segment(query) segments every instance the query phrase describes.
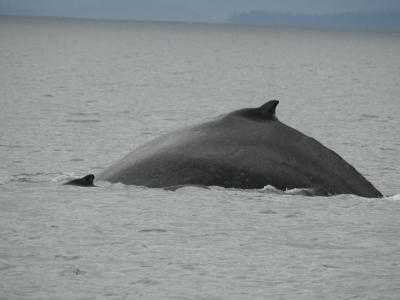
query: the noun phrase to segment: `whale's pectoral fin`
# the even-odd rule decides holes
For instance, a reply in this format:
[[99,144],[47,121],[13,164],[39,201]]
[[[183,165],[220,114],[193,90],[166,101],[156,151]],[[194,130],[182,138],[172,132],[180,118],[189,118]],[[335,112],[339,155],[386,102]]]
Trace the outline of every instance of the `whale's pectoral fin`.
[[276,108],[279,103],[279,101],[277,100],[271,100],[267,102],[257,109],[266,119],[274,119],[276,118],[275,113]]
[[94,176],[92,173],[81,178],[75,179],[72,180],[65,183],[64,185],[74,185],[78,186],[91,187],[95,186],[94,183]]

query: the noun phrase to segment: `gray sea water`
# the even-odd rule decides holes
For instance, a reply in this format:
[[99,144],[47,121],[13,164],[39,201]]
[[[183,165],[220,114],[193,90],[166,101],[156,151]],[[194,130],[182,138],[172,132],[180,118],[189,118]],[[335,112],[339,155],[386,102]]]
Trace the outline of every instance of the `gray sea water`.
[[[400,33],[329,31],[158,23],[85,21],[1,17],[0,25],[0,299],[400,299]],[[200,122],[235,109],[258,106],[270,99],[280,99],[277,114],[281,121],[317,139],[351,163],[386,196],[382,199],[367,199],[350,195],[327,197],[308,197],[289,192],[279,192],[269,187],[262,190],[207,189],[188,187],[175,192],[116,184],[91,189],[61,185],[68,178],[99,171],[146,141],[177,128]]]

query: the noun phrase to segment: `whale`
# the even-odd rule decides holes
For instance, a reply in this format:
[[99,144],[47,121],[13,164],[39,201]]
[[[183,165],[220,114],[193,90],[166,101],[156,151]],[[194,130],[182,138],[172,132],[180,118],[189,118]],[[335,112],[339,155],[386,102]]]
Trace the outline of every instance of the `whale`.
[[336,153],[326,147],[316,140],[281,122],[276,115],[277,100],[270,100],[259,107],[241,109],[218,116],[210,121],[180,129],[163,135],[140,146],[96,175],[91,174],[70,181],[65,184],[85,186],[94,186],[96,181],[103,181],[155,188],[173,189],[185,186],[218,186],[226,188],[251,189],[261,189],[267,186],[272,186],[280,190],[304,189],[310,191],[312,195],[330,196],[340,194],[354,194],[362,197],[379,198],[383,195],[352,166]]

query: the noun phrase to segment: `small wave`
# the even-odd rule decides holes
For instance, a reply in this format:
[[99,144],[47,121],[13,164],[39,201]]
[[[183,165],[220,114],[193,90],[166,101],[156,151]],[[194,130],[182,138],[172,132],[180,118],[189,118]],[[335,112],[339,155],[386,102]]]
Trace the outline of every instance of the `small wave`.
[[99,113],[95,112],[72,112],[68,114],[72,117],[82,117],[99,116]]
[[3,271],[16,268],[17,267],[16,265],[6,264],[1,266],[0,267],[0,271]]
[[79,120],[71,119],[70,119],[68,119],[64,122],[73,123],[98,123],[102,121],[97,119]]
[[85,160],[81,158],[74,158],[70,160],[74,162],[80,162]]
[[263,188],[259,190],[261,192],[271,194],[283,194],[283,191],[282,191],[278,189],[273,186],[269,185],[268,185]]
[[315,196],[316,194],[314,190],[313,189],[303,188],[294,188],[296,189],[291,189],[284,191],[284,194],[291,195],[300,195],[311,196]]
[[61,255],[56,255],[53,257],[68,261],[75,260],[77,260],[81,258],[81,256],[77,255],[73,256]]
[[37,182],[33,179],[28,177],[19,177],[15,179],[11,179],[11,181],[14,181],[24,183],[33,183]]
[[17,148],[21,148],[24,146],[18,145],[12,145],[4,144],[0,144],[0,147],[8,148],[12,149]]
[[67,173],[65,174],[59,174],[55,177],[54,177],[50,180],[53,182],[61,182],[69,180],[71,180],[78,177],[79,176],[76,176],[72,173]]
[[386,152],[390,152],[397,153],[398,149],[390,147],[380,147],[379,149]]
[[16,174],[9,177],[1,178],[0,181],[1,183],[10,182],[31,183],[35,183],[46,182],[50,179],[48,178],[54,176],[55,173],[49,173],[39,172],[31,173],[27,173],[23,172],[25,173]]
[[391,195],[393,196],[384,197],[384,199],[391,200],[400,201],[400,192],[399,194]]
[[11,181],[11,177],[7,176],[0,176],[0,185],[6,184],[7,183]]
[[379,116],[372,114],[363,114],[359,117],[362,119],[372,119],[379,118]]
[[150,285],[152,286],[160,284],[160,282],[149,278],[144,278],[140,279],[136,281],[132,282],[132,284],[135,284]]
[[300,188],[288,189],[284,191],[278,189],[273,186],[269,185],[268,185],[263,188],[263,189],[259,190],[264,193],[272,194],[285,195],[300,195],[304,196],[304,195],[308,196],[312,196],[316,194],[315,193],[313,189],[305,188]]
[[57,274],[60,274],[58,275],[65,277],[63,276],[68,276],[68,277],[72,276],[85,275],[86,273],[86,271],[84,271],[78,268],[67,268],[69,269],[65,269]]
[[261,214],[279,214],[277,212],[269,209],[265,210],[262,210],[258,212]]
[[147,228],[149,229],[145,229],[139,230],[139,232],[146,233],[152,232],[156,232],[163,233],[168,231],[164,229],[154,228]]

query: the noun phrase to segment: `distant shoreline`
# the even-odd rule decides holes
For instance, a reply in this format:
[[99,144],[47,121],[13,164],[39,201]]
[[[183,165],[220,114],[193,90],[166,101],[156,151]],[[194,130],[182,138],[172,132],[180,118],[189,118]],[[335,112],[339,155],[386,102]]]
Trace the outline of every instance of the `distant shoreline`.
[[[146,23],[169,24],[173,24],[180,25],[185,24],[189,25],[222,26],[238,26],[266,28],[277,28],[298,29],[331,30],[355,31],[378,32],[392,32],[396,33],[400,32],[400,12],[398,12],[399,16],[399,26],[386,28],[380,27],[379,28],[364,26],[366,27],[354,27],[342,25],[332,26],[320,26],[311,24],[289,23],[282,19],[278,22],[272,22],[271,20],[268,22],[249,22],[241,19],[237,19],[237,16],[242,14],[235,14],[226,22],[203,22],[195,21],[191,22],[187,21],[161,20],[155,20],[127,19],[105,18],[80,17],[68,16],[42,16],[22,15],[0,14],[0,18],[27,18],[34,19],[67,20],[88,21],[111,22],[129,22]],[[304,17],[309,15],[300,15]],[[273,14],[277,16],[281,14]],[[319,17],[323,15],[315,15]]]
[[385,11],[358,13],[322,14],[303,14],[281,13],[275,13],[259,11],[243,12],[234,14],[229,18],[228,23],[244,25],[259,26],[285,27],[298,28],[338,29],[366,30],[381,31],[400,31],[400,11],[395,11],[387,10]]
[[225,5],[218,5],[212,1],[207,1],[201,5],[189,4],[184,0],[165,1],[160,0],[36,0],[0,0],[0,16],[38,17],[94,20],[159,22],[193,24],[230,24],[256,26],[295,28],[344,29],[383,31],[400,31],[400,5],[384,3],[377,5],[368,5],[360,3],[356,5],[342,5],[336,4],[331,6],[313,5],[306,0],[299,1],[291,0],[297,4],[284,3],[277,5],[271,5],[267,3],[252,4],[250,3],[238,5],[228,0],[221,1]]

